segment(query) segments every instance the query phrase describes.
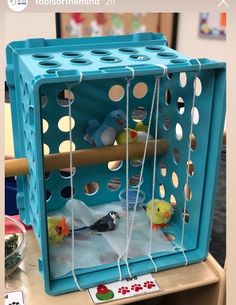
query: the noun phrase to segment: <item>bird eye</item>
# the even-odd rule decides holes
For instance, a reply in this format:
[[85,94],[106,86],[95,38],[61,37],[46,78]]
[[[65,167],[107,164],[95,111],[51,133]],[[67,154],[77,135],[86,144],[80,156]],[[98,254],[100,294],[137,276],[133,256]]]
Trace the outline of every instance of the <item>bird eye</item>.
[[159,207],[158,209],[157,209],[159,213],[160,211]]

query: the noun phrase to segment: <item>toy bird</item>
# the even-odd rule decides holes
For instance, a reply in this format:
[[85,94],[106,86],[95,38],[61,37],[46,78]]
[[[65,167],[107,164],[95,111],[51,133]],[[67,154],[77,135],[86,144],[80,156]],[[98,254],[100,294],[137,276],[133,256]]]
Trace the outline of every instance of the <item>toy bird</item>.
[[[72,231],[70,229],[65,217],[53,216],[49,217],[48,218],[48,236],[49,244],[52,245],[56,245],[62,242],[65,237],[69,235]],[[74,232],[81,231],[86,229],[100,232],[111,231],[115,229],[116,223],[116,219],[120,218],[117,212],[113,211],[110,211],[109,213],[98,220],[93,224],[90,226],[86,226],[79,228],[75,229]]]
[[[125,128],[117,135],[116,140],[118,145],[125,144],[126,142],[126,131],[127,129]],[[128,143],[133,143],[137,142],[137,135],[138,135],[137,131],[134,130],[129,128],[128,131]]]
[[116,224],[116,220],[118,217],[118,219],[120,218],[117,212],[113,211],[110,211],[107,215],[103,217],[98,220],[92,225],[90,227],[91,230],[95,230],[99,232],[111,231],[114,230]]
[[147,215],[150,220],[152,219],[152,228],[155,230],[157,230],[163,227],[165,228],[170,220],[173,214],[173,209],[170,203],[167,202],[163,200],[155,199],[153,201],[153,212],[152,209],[152,200],[151,200],[147,203],[146,210]]
[[49,244],[51,245],[55,245],[61,243],[66,236],[69,235],[70,232],[65,217],[59,217],[53,216],[47,218],[48,226],[48,234]]
[[135,128],[136,131],[146,132],[146,134],[148,130],[148,126],[146,125],[141,121],[142,122],[137,122]]
[[125,113],[121,110],[117,110],[110,112],[106,117],[102,123],[101,123],[94,119],[90,120],[86,129],[87,134],[85,138],[86,139],[95,146],[97,147],[113,145],[115,141],[117,134],[121,132],[124,128],[126,123],[125,117]]

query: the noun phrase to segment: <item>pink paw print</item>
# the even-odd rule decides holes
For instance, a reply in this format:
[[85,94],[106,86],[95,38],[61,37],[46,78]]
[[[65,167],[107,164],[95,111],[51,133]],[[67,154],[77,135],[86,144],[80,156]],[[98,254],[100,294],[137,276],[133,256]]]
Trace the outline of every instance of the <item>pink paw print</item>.
[[134,284],[131,286],[131,290],[134,290],[135,292],[139,292],[138,291],[143,289],[144,288],[140,285],[142,284]]
[[144,287],[150,289],[156,286],[154,282],[152,281],[148,281],[144,283]]
[[124,286],[120,287],[118,290],[118,293],[121,293],[123,295],[127,295],[125,294],[130,292],[130,291],[128,287],[122,287]]

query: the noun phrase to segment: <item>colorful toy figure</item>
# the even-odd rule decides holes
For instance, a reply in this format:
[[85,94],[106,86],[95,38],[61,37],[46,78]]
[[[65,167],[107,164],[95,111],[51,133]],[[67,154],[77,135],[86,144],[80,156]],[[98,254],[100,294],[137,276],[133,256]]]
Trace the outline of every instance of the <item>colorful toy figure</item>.
[[168,222],[170,221],[173,214],[173,209],[170,203],[163,200],[155,199],[153,201],[153,211],[152,208],[152,200],[151,200],[147,203],[146,210],[147,215],[150,220],[152,219],[152,226],[154,230],[157,230],[163,227],[167,227]]
[[48,217],[47,221],[48,223],[48,234],[49,244],[51,245],[55,245],[61,243],[66,236],[70,233],[67,222],[65,217],[57,217],[51,216],[53,217]]
[[110,112],[106,117],[102,123],[99,123],[97,120],[93,119],[88,122],[88,125],[86,129],[87,136],[86,137],[94,146],[99,147],[113,145],[115,141],[117,134],[121,132],[124,128],[126,123],[125,117],[125,113],[121,110],[116,110],[111,112]]
[[[129,128],[128,131],[128,143],[136,143],[137,141],[137,135],[138,135],[137,131],[134,130]],[[116,140],[118,145],[125,144],[126,142],[126,130],[128,129],[124,128],[123,131],[122,131],[117,135]]]
[[[49,244],[52,245],[56,245],[62,242],[66,236],[68,236],[71,232],[71,231],[65,217],[54,216],[50,216],[49,218],[48,216],[48,236]],[[120,218],[117,212],[111,210],[108,214],[99,219],[93,224],[89,226],[85,226],[80,228],[75,229],[74,232],[79,231],[85,230],[86,229],[94,231],[102,232],[111,231],[115,229],[116,223],[116,219]]]

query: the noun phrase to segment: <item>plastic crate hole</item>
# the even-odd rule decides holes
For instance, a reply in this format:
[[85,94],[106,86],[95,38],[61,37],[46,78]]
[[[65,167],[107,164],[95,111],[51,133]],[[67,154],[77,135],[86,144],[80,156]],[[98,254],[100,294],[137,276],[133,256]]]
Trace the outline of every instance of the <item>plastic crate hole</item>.
[[174,59],[169,62],[176,64],[181,64],[186,63],[189,61],[185,59]]
[[112,161],[108,162],[108,169],[111,171],[117,171],[121,168],[123,164],[123,160],[118,160],[116,161]]
[[173,76],[173,73],[167,73],[167,79],[171,80]]
[[134,122],[142,122],[144,119],[145,121],[145,119],[147,115],[147,110],[143,107],[140,106],[140,107],[135,108],[132,113],[132,118]]
[[185,105],[184,101],[182,97],[178,97],[177,103],[178,113],[182,115],[183,114],[185,109]]
[[169,59],[177,57],[177,55],[175,53],[171,52],[161,52],[157,54],[158,56],[166,59]]
[[[69,132],[70,130],[70,125],[69,127],[70,122],[70,118],[69,116],[65,116],[61,118],[60,119],[58,122],[58,127],[60,131],[65,132]],[[71,131],[75,126],[75,121],[73,117],[71,117]]]
[[[59,152],[69,152],[70,150],[70,141],[68,140],[66,140],[62,142],[61,143],[59,146]],[[76,150],[75,149],[75,143],[73,142],[71,142],[72,147],[72,151]]]
[[110,191],[117,191],[121,186],[121,179],[117,177],[111,179],[110,180],[107,184],[107,189]]
[[135,159],[131,159],[133,160],[130,160],[130,165],[133,167],[140,167],[142,164],[142,160]]
[[120,85],[113,85],[110,89],[108,93],[108,95],[111,101],[115,102],[119,102],[124,96],[125,92],[124,88]]
[[52,172],[48,171],[44,173],[44,177],[46,181],[49,180],[50,176],[51,178],[51,173]]
[[186,200],[190,201],[192,198],[192,191],[189,185],[190,184],[185,184],[184,187],[184,195],[186,199]]
[[174,234],[172,233],[164,232],[164,234],[168,240],[170,242],[175,240],[176,238]]
[[51,199],[52,195],[50,191],[49,190],[45,190],[45,199],[47,203],[50,199]]
[[45,68],[52,67],[57,67],[61,65],[59,62],[55,61],[43,61],[39,62],[39,64],[40,66]]
[[161,198],[164,198],[165,196],[165,188],[163,184],[159,184],[159,194]]
[[149,51],[156,52],[160,52],[165,50],[165,48],[161,46],[146,46],[145,49]]
[[20,88],[22,93],[24,94],[24,83],[23,78],[21,73],[20,76]]
[[165,101],[166,105],[170,105],[171,101],[171,93],[169,89],[166,89],[165,92],[164,96],[165,94]]
[[29,123],[31,127],[34,127],[34,120],[35,122],[34,117],[34,108],[35,107],[31,106],[29,108]]
[[119,52],[128,54],[132,53],[136,53],[140,52],[136,49],[134,48],[122,47],[124,48],[119,48]]
[[130,179],[130,186],[134,188],[139,187],[137,186],[142,185],[143,182],[143,177],[141,182],[139,182],[140,180],[140,174],[137,174],[133,175]]
[[200,96],[202,92],[202,85],[201,81],[197,76],[195,80],[194,79],[195,85],[195,92],[196,96]]
[[172,183],[175,188],[177,188],[179,184],[178,175],[177,176],[176,172],[173,171],[172,174],[171,178],[172,176]]
[[93,196],[94,195],[98,192],[99,188],[99,184],[96,182],[90,182],[84,186],[84,193],[89,196]]
[[180,152],[178,148],[174,148],[173,151],[173,159],[176,164],[179,164],[180,160]]
[[179,75],[179,83],[180,87],[184,88],[186,86],[187,82],[187,74],[184,72],[180,72]]
[[52,59],[54,57],[50,54],[48,54],[44,53],[46,54],[42,53],[35,53],[37,54],[33,54],[32,57],[35,59],[40,59],[38,60],[46,59],[44,60],[48,59]]
[[165,164],[161,163],[160,166],[160,172],[163,177],[165,177],[167,173],[167,168]]
[[101,56],[105,55],[109,55],[112,53],[110,51],[103,49],[94,49],[96,50],[92,50],[91,53],[91,54],[96,55],[100,55]]
[[50,69],[45,72],[49,74],[54,74],[59,71],[63,71],[63,69]]
[[188,209],[185,209],[185,211],[183,207],[182,210],[182,216],[184,219],[185,224],[189,223],[189,218],[190,218]]
[[46,133],[49,127],[48,121],[44,119],[42,121],[43,129],[43,133]]
[[193,124],[197,125],[199,121],[199,112],[197,107],[193,107],[191,111],[191,115]]
[[109,56],[104,56],[99,59],[103,62],[110,63],[117,63],[121,61],[121,59],[117,57]]
[[71,104],[73,103],[74,99],[74,95],[72,91],[67,89],[66,89],[62,91],[57,95],[57,103],[62,107],[67,107]]
[[130,55],[129,57],[131,60],[140,61],[145,61],[150,60],[150,57],[146,55],[142,54],[132,54],[134,55]]
[[175,127],[175,135],[177,140],[181,140],[183,136],[183,130],[180,124],[178,122]]
[[167,130],[170,128],[170,120],[168,116],[169,115],[164,115],[163,118],[163,127],[166,131]]
[[72,59],[70,62],[74,64],[81,65],[88,65],[92,63],[90,60],[82,58],[83,59]]
[[74,57],[82,57],[82,54],[79,52],[69,51],[65,51],[67,52],[63,52],[62,55],[65,57],[71,57],[69,58]]
[[170,201],[171,205],[173,208],[174,209],[175,209],[177,204],[175,196],[172,194],[170,196]]
[[193,176],[194,174],[194,165],[192,161],[190,160],[186,162],[187,171],[189,176]]
[[43,93],[41,93],[40,98],[41,107],[44,108],[47,104],[48,101],[47,96]]
[[76,171],[76,168],[74,167],[72,167],[72,174],[71,176],[70,168],[65,168],[60,170],[60,176],[65,179],[67,179],[71,177],[72,175],[73,177]]
[[142,82],[140,82],[136,84],[133,89],[133,94],[135,98],[140,99],[145,97],[148,91],[148,87],[146,83]]
[[192,133],[190,136],[190,140],[191,144],[190,142],[191,148],[191,150],[194,151],[196,149],[197,145],[197,143],[196,136]]
[[[71,187],[69,186],[67,186],[63,188],[60,193],[61,193],[61,197],[64,198],[71,198]],[[73,188],[73,196],[75,193],[75,188]]]
[[48,155],[50,153],[50,149],[48,145],[44,143],[43,145],[44,155]]

